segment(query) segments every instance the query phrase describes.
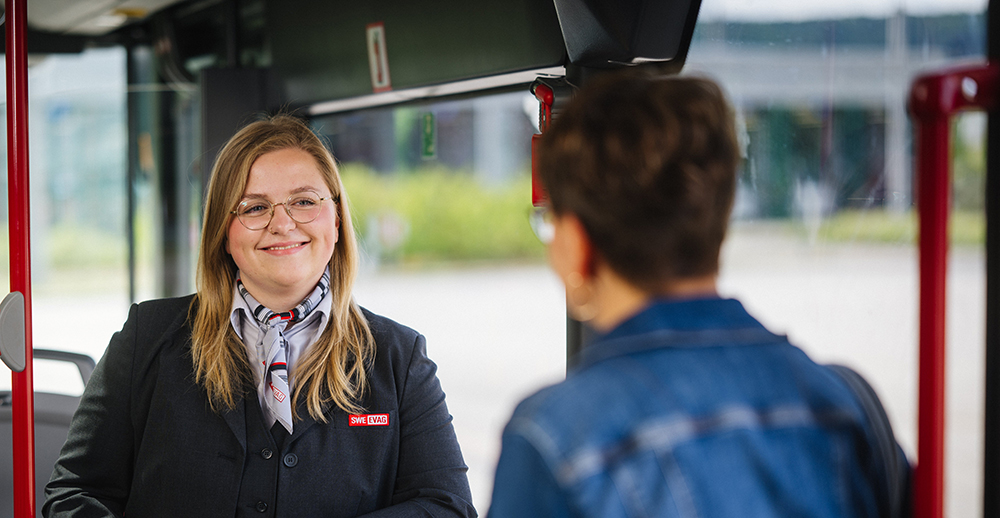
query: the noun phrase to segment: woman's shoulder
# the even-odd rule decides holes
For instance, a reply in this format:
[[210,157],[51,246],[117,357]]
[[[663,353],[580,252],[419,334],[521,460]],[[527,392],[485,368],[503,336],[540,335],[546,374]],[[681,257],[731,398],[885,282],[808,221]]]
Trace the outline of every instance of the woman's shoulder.
[[[115,361],[130,367],[126,371],[147,373],[153,364],[162,362],[165,351],[173,351],[173,356],[183,357],[190,342],[190,327],[188,323],[188,315],[194,296],[149,300],[133,304],[121,330],[114,333],[101,361]],[[146,376],[145,380],[151,382],[156,377]]]
[[184,296],[176,297],[153,299],[142,301],[136,304],[137,308],[142,311],[152,314],[159,314],[164,316],[173,315],[182,311],[187,312],[196,296],[195,294],[190,294]]
[[413,344],[421,334],[415,330],[409,327],[387,317],[374,313],[363,307],[359,307],[368,324],[370,330],[377,344]]
[[136,326],[138,332],[147,336],[151,335],[162,336],[181,329],[187,324],[190,311],[195,301],[195,295],[186,295],[188,296],[146,300],[133,305],[130,311],[128,320]]
[[376,369],[386,368],[398,373],[402,373],[406,371],[416,358],[427,358],[425,339],[421,333],[392,319],[372,312],[364,308],[360,308],[374,339],[376,349],[374,358]]

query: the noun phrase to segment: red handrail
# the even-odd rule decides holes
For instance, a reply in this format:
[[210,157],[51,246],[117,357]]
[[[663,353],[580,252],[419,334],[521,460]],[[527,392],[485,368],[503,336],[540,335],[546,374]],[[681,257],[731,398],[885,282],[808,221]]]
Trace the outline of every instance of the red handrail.
[[950,197],[950,117],[961,110],[990,109],[997,103],[998,68],[992,64],[951,69],[917,78],[910,92],[910,108],[915,124],[917,155],[915,167],[919,223],[920,300],[919,305],[919,367],[917,464],[914,477],[914,515],[919,518],[941,518],[943,514],[944,490],[945,346],[945,307],[948,241],[947,232]]
[[26,0],[7,0],[5,4],[7,129],[10,267],[10,291],[23,293],[25,306],[25,370],[12,374],[12,421],[14,514],[15,518],[32,518],[36,517],[34,447],[34,428],[31,303],[28,162],[28,109],[26,29]]
[[541,83],[532,84],[532,91],[539,103],[539,129],[540,133],[531,135],[531,162],[532,184],[532,206],[541,207],[547,203],[547,197],[539,175],[538,150],[541,134],[545,132],[552,121],[552,110],[555,96],[551,87]]

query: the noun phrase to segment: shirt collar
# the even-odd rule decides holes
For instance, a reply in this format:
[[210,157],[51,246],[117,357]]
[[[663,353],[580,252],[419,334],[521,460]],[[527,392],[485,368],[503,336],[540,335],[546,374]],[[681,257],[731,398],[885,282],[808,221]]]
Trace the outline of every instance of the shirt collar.
[[710,329],[734,329],[750,327],[762,327],[762,325],[748,313],[740,302],[734,299],[725,299],[715,296],[697,298],[681,299],[656,299],[638,313],[622,322],[618,326],[599,338],[603,340],[644,333],[652,330],[669,329],[679,331],[694,331]]
[[[245,299],[239,294],[238,289],[234,284],[230,318],[231,325],[239,338],[245,343],[243,328],[244,324],[260,326],[253,316],[253,311],[248,305]],[[307,328],[315,319],[320,319],[316,337],[311,337],[314,341],[324,329],[329,320],[332,309],[332,289],[321,300],[315,309],[302,321],[297,323],[289,334],[295,333],[299,329]]]
[[238,337],[243,341],[242,323],[248,319],[252,319],[252,311],[238,291],[234,284],[232,301],[230,319],[231,324]]

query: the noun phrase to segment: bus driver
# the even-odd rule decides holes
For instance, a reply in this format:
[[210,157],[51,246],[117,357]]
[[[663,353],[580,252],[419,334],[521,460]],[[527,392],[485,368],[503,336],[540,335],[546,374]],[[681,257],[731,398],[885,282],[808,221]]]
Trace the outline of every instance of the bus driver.
[[355,517],[382,510],[377,516],[475,516],[464,463],[433,363],[427,358],[423,335],[356,306],[351,293],[359,259],[347,200],[333,157],[304,123],[286,115],[251,123],[235,135],[219,153],[208,189],[198,264],[197,295],[134,304],[122,330],[115,334],[88,384],[46,492],[43,515],[164,517],[195,516]]

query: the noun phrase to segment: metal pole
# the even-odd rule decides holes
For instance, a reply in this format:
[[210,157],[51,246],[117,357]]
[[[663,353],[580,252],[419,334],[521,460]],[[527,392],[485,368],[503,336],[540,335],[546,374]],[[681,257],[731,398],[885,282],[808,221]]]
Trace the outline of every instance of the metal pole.
[[36,517],[34,449],[34,432],[31,289],[30,268],[30,246],[28,164],[28,109],[26,28],[26,0],[8,0],[5,4],[7,125],[10,271],[10,291],[23,293],[25,301],[25,370],[12,374],[12,418],[14,514],[15,518],[32,518]]
[[127,114],[128,156],[128,166],[125,183],[127,216],[126,221],[129,304],[136,303],[137,267],[136,222],[136,186],[141,166],[140,153],[140,104],[145,95],[133,90],[134,86],[140,84],[138,59],[136,49],[138,45],[131,41],[126,50]]
[[949,118],[939,117],[932,120],[923,120],[918,133],[919,164],[917,170],[918,180],[920,291],[918,426],[918,461],[914,478],[914,493],[924,501],[913,509],[919,518],[942,518],[943,500],[945,389],[945,296],[947,265],[947,232],[949,189]]
[[945,308],[948,239],[947,232],[950,195],[950,117],[961,110],[993,110],[997,104],[996,86],[1000,77],[1000,69],[987,65],[957,68],[917,78],[911,90],[910,109],[914,117],[918,155],[915,170],[918,191],[920,286],[919,319],[919,376],[917,465],[914,477],[914,515],[920,518],[941,518],[943,514],[944,488],[945,354]]

